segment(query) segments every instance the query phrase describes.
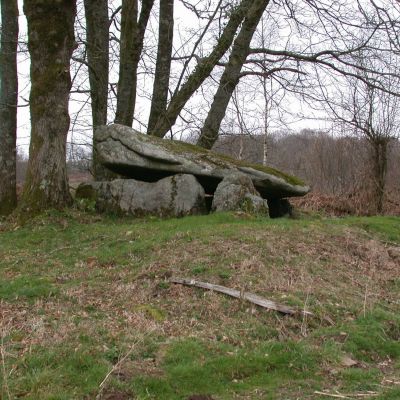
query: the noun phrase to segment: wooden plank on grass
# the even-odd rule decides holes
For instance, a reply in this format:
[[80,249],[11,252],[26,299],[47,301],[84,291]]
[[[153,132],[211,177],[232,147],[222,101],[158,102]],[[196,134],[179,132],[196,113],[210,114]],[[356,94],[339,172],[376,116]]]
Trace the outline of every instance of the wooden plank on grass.
[[286,314],[293,315],[299,313],[307,314],[308,315],[313,315],[310,312],[303,310],[300,311],[275,302],[264,298],[255,294],[248,292],[241,291],[223,286],[205,282],[198,281],[193,279],[181,278],[171,278],[170,282],[177,284],[182,284],[182,285],[198,287],[204,289],[222,293],[235,298],[242,299],[246,300],[253,304],[260,306],[264,308],[277,311]]

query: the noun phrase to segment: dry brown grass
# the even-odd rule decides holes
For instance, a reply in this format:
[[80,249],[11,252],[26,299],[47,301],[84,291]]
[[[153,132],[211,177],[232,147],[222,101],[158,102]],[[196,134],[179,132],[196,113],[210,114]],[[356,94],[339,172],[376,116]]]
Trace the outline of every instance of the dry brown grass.
[[[368,191],[361,191],[348,194],[338,195],[333,195],[316,192],[312,192],[303,197],[292,199],[291,202],[295,207],[302,211],[309,212],[317,212],[331,216],[344,216],[348,215],[359,216],[368,216],[377,214],[374,206],[374,202]],[[383,215],[400,216],[400,192],[392,190],[386,193],[384,200]]]
[[[352,229],[331,233],[325,231],[301,232],[279,236],[266,230],[243,229],[238,237],[211,240],[213,245],[198,239],[188,243],[175,238],[154,253],[154,258],[139,275],[128,268],[117,269],[112,263],[102,264],[93,258],[83,261],[67,279],[80,280],[80,284],[61,288],[62,298],[38,300],[31,304],[22,300],[16,303],[3,303],[1,309],[1,324],[6,324],[21,333],[20,353],[28,352],[30,346],[38,344],[56,344],[68,340],[83,331],[90,336],[96,336],[99,330],[105,329],[110,336],[123,336],[127,339],[139,333],[153,332],[171,337],[188,336],[207,337],[217,334],[220,326],[238,326],[237,313],[248,315],[247,322],[253,318],[275,318],[274,314],[250,306],[216,293],[169,284],[168,276],[193,276],[193,265],[201,264],[205,269],[196,278],[231,287],[250,291],[281,302],[292,301],[308,301],[312,308],[320,310],[318,324],[326,324],[326,317],[335,322],[334,309],[342,310],[355,307],[354,312],[362,313],[384,299],[388,307],[396,301],[396,294],[387,291],[388,284],[400,278],[399,262],[395,253],[391,252],[392,247]],[[100,272],[102,276],[101,282],[93,286],[89,281],[91,276]],[[302,321],[283,318],[282,323],[300,327]],[[103,315],[101,319],[93,321],[91,309]],[[222,265],[225,276],[218,273]]]
[[[79,339],[83,334],[92,340],[93,351],[110,352],[110,343],[118,343],[118,357],[121,358],[140,337],[157,337],[163,343],[151,359],[143,358],[136,362],[135,357],[127,359],[113,373],[113,377],[122,381],[138,375],[162,376],[163,371],[161,367],[165,349],[173,339],[193,337],[207,341],[227,343],[239,348],[247,347],[250,340],[254,345],[265,340],[254,332],[254,326],[270,327],[272,336],[279,340],[289,339],[299,341],[311,335],[315,329],[337,325],[364,315],[378,305],[393,312],[400,311],[398,296],[392,284],[400,279],[399,247],[393,244],[388,244],[357,228],[333,224],[327,226],[317,221],[308,225],[294,222],[291,227],[256,224],[238,225],[239,230],[228,227],[226,233],[221,227],[204,235],[196,230],[179,232],[154,247],[144,258],[133,253],[128,256],[131,261],[123,265],[111,259],[105,261],[91,254],[75,262],[72,268],[65,271],[59,257],[63,252],[75,251],[72,245],[61,246],[46,255],[37,250],[33,260],[38,265],[51,262],[55,270],[52,278],[59,291],[57,296],[37,299],[32,301],[22,298],[17,301],[3,301],[0,308],[0,328],[12,333],[13,346],[6,348],[8,359],[18,360],[38,346],[56,348],[67,343],[79,352],[82,346]],[[307,319],[300,317],[285,317],[220,294],[168,283],[171,276],[188,277],[249,291],[282,303],[312,310],[315,316]],[[8,265],[21,265],[29,260],[29,255],[24,250],[5,254]],[[379,359],[376,364],[386,368],[385,377],[397,379],[393,363]],[[105,389],[103,398],[129,398],[129,393]],[[8,268],[3,276],[13,279],[19,275],[18,269]],[[255,398],[255,389],[234,398]],[[139,240],[143,233],[127,236],[127,240]],[[102,236],[103,245],[117,238]],[[10,368],[11,378],[19,372]],[[339,336],[335,339],[338,343],[346,338]],[[139,347],[141,352],[147,347],[145,343]]]

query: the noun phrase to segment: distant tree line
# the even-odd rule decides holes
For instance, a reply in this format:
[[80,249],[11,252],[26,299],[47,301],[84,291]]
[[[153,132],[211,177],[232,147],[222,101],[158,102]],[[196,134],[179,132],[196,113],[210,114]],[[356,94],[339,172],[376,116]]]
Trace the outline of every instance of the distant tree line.
[[[400,149],[400,140],[392,140],[388,146],[387,157],[387,170],[385,175],[384,192],[381,197],[380,187],[381,183],[376,181],[374,166],[375,154],[368,141],[365,137],[343,136],[333,135],[327,132],[305,129],[300,132],[272,132],[267,139],[269,151],[268,165],[300,177],[309,184],[314,192],[339,198],[344,197],[354,202],[361,202],[359,213],[372,214],[385,211],[389,202],[395,202],[400,210]],[[264,155],[263,148],[265,137],[261,136],[239,135],[227,135],[221,137],[213,148],[217,151],[236,157],[240,154],[242,159],[254,163],[262,163]]]

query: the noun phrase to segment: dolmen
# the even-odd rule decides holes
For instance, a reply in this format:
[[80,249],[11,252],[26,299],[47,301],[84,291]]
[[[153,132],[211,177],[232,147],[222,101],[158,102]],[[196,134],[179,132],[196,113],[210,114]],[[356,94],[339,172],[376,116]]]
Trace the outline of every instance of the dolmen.
[[117,175],[117,179],[84,183],[77,188],[76,198],[93,201],[97,210],[137,216],[151,215],[164,216],[181,216],[206,213],[212,211],[240,211],[264,214],[276,217],[290,214],[291,208],[288,198],[307,194],[310,188],[297,178],[283,173],[275,169],[257,164],[252,164],[181,141],[164,139],[139,133],[133,129],[122,125],[115,124],[100,127],[96,130],[94,140],[97,157],[104,166]]

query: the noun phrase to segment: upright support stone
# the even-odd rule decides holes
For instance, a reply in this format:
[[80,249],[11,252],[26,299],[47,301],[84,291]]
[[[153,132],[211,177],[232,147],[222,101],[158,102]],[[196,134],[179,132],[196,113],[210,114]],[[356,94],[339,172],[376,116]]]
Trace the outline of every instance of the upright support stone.
[[233,173],[225,178],[223,180],[218,186],[214,194],[212,206],[212,211],[241,211],[258,214],[268,215],[268,208],[267,201],[261,198],[259,193],[256,190],[250,177],[241,173]]
[[118,179],[107,182],[91,182],[82,184],[77,188],[76,195],[77,200],[85,199],[90,202],[93,202],[97,210],[104,212],[113,212],[120,214],[138,216],[154,215],[162,217],[179,217],[206,213],[205,196],[204,190],[193,175],[179,175],[163,178],[159,182],[151,183],[130,179]]

